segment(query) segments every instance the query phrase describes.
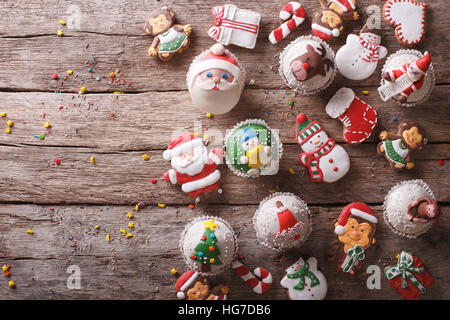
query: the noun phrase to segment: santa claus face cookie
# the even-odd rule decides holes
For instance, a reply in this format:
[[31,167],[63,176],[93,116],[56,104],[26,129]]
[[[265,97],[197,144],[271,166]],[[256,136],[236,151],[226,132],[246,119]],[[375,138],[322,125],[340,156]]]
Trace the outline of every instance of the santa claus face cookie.
[[307,36],[302,36],[289,44],[280,55],[280,67],[279,72],[283,80],[290,88],[294,89],[300,93],[307,95],[314,94],[328,87],[332,82],[336,72],[334,64],[334,53],[328,45],[317,37]]
[[220,44],[215,44],[214,46],[197,56],[192,63],[187,74],[187,82],[188,88],[193,104],[200,110],[207,113],[220,114],[228,112],[238,103],[245,84],[245,72],[234,55]]
[[202,276],[198,271],[194,270],[190,270],[182,275],[176,282],[177,296],[178,299],[195,300],[227,300],[229,289],[225,282],[220,279]]
[[439,207],[436,198],[428,185],[423,181],[418,179],[414,180],[404,181],[391,188],[385,198],[383,205],[383,217],[385,222],[392,231],[397,234],[407,238],[414,239],[430,230],[439,215]]
[[278,172],[279,164],[282,154],[282,143],[280,142],[278,130],[273,130],[262,120],[252,119],[254,120],[247,120],[237,124],[233,129],[228,131],[225,138],[226,152],[226,161],[230,169],[236,174],[240,176],[251,177],[257,177],[261,175],[273,175]]
[[287,193],[275,193],[260,203],[259,207],[255,213],[253,220],[258,239],[262,244],[276,250],[285,250],[296,247],[300,245],[307,240],[312,229],[312,225],[310,212],[305,202],[293,194]]
[[337,145],[333,139],[328,137],[327,133],[323,130],[321,125],[316,121],[311,121],[303,114],[299,114],[296,119],[297,121],[297,141],[300,145],[303,152],[299,157],[299,161],[303,166],[307,167],[312,181],[317,182],[321,182],[332,183],[337,181],[346,175],[350,167],[350,160],[348,154],[341,146]]
[[181,236],[180,245],[181,251],[186,262],[190,268],[194,269],[206,274],[213,274],[221,272],[230,267],[235,258],[237,250],[237,239],[230,225],[224,220],[217,217],[208,217],[195,218],[191,223],[186,226]]
[[292,300],[321,300],[325,298],[327,291],[327,282],[322,272],[317,269],[317,258],[311,257],[305,262],[303,258],[299,258],[296,262],[286,269],[286,274],[281,281],[281,286],[288,289],[288,297]]

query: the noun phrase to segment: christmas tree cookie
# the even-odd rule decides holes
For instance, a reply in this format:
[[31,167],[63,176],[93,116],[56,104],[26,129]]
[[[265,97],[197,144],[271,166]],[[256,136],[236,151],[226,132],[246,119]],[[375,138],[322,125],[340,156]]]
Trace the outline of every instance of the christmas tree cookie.
[[247,177],[257,177],[261,175],[273,175],[278,172],[279,164],[283,151],[278,130],[273,130],[262,120],[252,119],[238,123],[233,129],[228,131],[225,138],[226,152],[226,161],[229,168],[237,175]]

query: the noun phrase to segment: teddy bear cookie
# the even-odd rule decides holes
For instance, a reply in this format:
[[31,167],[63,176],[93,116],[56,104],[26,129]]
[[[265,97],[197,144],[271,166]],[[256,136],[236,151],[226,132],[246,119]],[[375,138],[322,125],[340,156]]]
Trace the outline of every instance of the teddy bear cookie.
[[279,168],[279,162],[282,156],[283,150],[278,131],[270,128],[265,121],[257,119],[249,119],[236,124],[232,130],[228,130],[225,138],[226,154],[226,162],[231,171],[239,176],[250,177],[254,178],[263,175],[273,175],[277,173]]
[[301,256],[297,261],[286,269],[286,274],[282,279],[280,283],[282,287],[286,288],[289,299],[294,300],[321,300],[325,298],[327,291],[327,282],[322,272],[317,269],[317,260],[315,257],[311,257],[305,261]]
[[328,137],[327,133],[323,130],[321,124],[316,121],[312,121],[307,118],[305,114],[299,114],[296,119],[297,124],[296,127],[297,141],[303,151],[299,156],[299,160],[300,164],[308,168],[309,175],[313,182],[321,182],[332,183],[337,181],[345,176],[349,170],[350,166],[350,159],[345,149],[335,143],[334,139]]
[[353,275],[361,268],[361,263],[365,258],[365,252],[370,246],[376,242],[374,236],[378,220],[368,205],[358,202],[353,202],[343,208],[334,226],[334,231],[336,235],[336,239],[331,244],[328,251],[328,258],[332,263],[338,262],[338,269],[348,274]]
[[440,211],[437,199],[427,184],[421,179],[403,181],[391,188],[385,198],[383,205],[383,217],[385,222],[392,231],[397,234],[407,238],[414,239],[430,230],[438,218]]
[[253,217],[253,223],[256,231],[257,237],[260,243],[275,250],[281,251],[297,247],[306,241],[312,230],[311,214],[305,202],[294,194],[277,192],[262,200]]
[[349,34],[346,40],[346,44],[339,49],[336,54],[336,66],[340,73],[345,77],[352,80],[363,80],[371,76],[376,69],[379,60],[385,58],[387,54],[387,49],[383,46],[381,46],[381,30],[377,29],[368,29],[366,24],[361,30],[358,36],[353,34]]
[[422,295],[426,293],[427,289],[433,284],[434,280],[432,276],[428,272],[419,258],[406,251],[403,251],[397,255],[398,260],[397,265],[390,266],[385,268],[384,274],[391,288],[397,290],[405,300],[418,300]]
[[418,123],[410,121],[402,121],[399,125],[397,134],[385,131],[381,131],[379,135],[381,142],[378,144],[377,149],[378,154],[383,155],[394,170],[413,169],[415,166],[412,160],[411,153],[415,150],[422,150],[425,145],[428,141],[428,139],[425,135],[424,129]]
[[395,35],[398,41],[402,44],[409,47],[415,46],[423,40],[425,33],[426,4],[415,0],[388,0],[383,7],[383,15],[386,22],[395,27]]
[[435,85],[435,79],[433,66],[432,66],[430,54],[426,52],[423,54],[416,50],[399,50],[388,58],[382,70],[382,75],[381,86],[377,89],[383,102],[393,98],[399,104],[403,106],[410,107],[422,103],[428,99]]
[[311,36],[301,36],[289,44],[280,55],[280,62],[279,73],[285,83],[297,92],[306,95],[310,95],[318,93],[328,87],[334,79],[336,72],[334,60],[335,56],[333,50],[323,41],[317,37]]
[[226,300],[229,292],[229,288],[226,283],[221,280],[216,278],[206,277],[202,275],[196,270],[190,270],[185,273],[179,277],[176,283],[177,297],[178,299],[193,300]]
[[187,264],[191,269],[196,270],[203,274],[214,274],[222,272],[231,266],[235,258],[238,247],[237,239],[230,225],[224,220],[218,217],[204,216],[195,219],[185,227],[182,233],[180,241],[180,248],[183,256]]
[[377,123],[377,113],[375,109],[356,96],[352,89],[343,87],[338,90],[328,103],[325,109],[327,114],[334,119],[338,118],[342,123],[344,128],[343,133],[344,141],[349,144],[358,144],[367,140],[371,135]]
[[219,148],[208,149],[201,138],[197,137],[190,133],[185,132],[172,139],[167,150],[164,151],[163,158],[171,163],[172,168],[164,173],[163,179],[169,183],[181,185],[181,189],[199,203],[202,197],[205,201],[212,192],[221,193],[220,184],[221,175],[217,165],[222,164],[223,150]]
[[196,108],[204,112],[215,114],[222,114],[228,112],[235,107],[239,100],[245,84],[245,71],[235,55],[233,54],[221,44],[215,44],[209,49],[204,51],[195,58],[191,64],[187,73],[187,85],[191,99]]
[[189,47],[190,41],[189,36],[192,32],[192,28],[190,24],[184,25],[179,25],[175,24],[175,13],[166,7],[161,7],[163,8],[153,11],[147,19],[145,25],[145,29],[146,33],[153,35],[154,39],[148,51],[148,54],[153,57],[158,57],[164,61],[169,61],[175,53],[179,52],[180,53]]

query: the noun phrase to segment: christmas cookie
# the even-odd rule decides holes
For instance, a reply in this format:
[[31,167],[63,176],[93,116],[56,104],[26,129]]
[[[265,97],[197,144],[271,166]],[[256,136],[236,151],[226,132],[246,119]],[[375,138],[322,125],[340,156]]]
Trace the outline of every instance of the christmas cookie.
[[260,14],[250,10],[239,9],[237,6],[230,4],[225,4],[225,5],[212,8],[212,12],[215,21],[213,26],[208,31],[209,36],[214,40],[224,45],[234,44],[235,45],[251,49],[255,47],[256,42],[259,31],[259,26],[261,18]]
[[383,205],[383,217],[385,222],[392,231],[397,234],[407,238],[414,239],[430,230],[434,222],[436,222],[440,211],[437,200],[430,188],[423,180],[417,179],[402,182],[392,187],[386,196]]
[[282,144],[279,138],[279,134],[278,130],[273,130],[262,120],[254,119],[250,119],[236,124],[233,129],[228,131],[225,138],[226,152],[226,161],[229,168],[237,175],[247,177],[257,177],[261,175],[273,175],[278,172],[279,164],[283,151]]
[[190,270],[182,275],[178,279],[176,283],[177,297],[178,299],[195,300],[227,300],[227,296],[229,292],[229,288],[221,279],[202,276],[198,271],[194,270]]
[[293,264],[285,270],[287,274],[281,279],[281,286],[288,289],[288,297],[292,300],[321,300],[325,298],[327,291],[327,282],[322,272],[317,269],[317,258],[311,257],[305,262],[303,258],[300,258]]
[[236,56],[226,49],[220,44],[215,44],[209,49],[204,51],[194,59],[187,73],[187,84],[190,96],[194,105],[200,110],[207,113],[220,114],[230,111],[238,103],[245,84],[245,70],[240,64]]
[[418,123],[403,121],[399,125],[397,134],[385,131],[380,132],[379,136],[382,141],[378,144],[377,148],[378,154],[383,155],[387,160],[392,168],[396,170],[409,169],[407,170],[414,168],[414,164],[412,161],[411,153],[415,150],[421,150],[428,141],[423,128]]
[[388,0],[383,7],[383,14],[386,21],[391,25],[395,27],[395,36],[399,42],[407,46],[413,46],[421,42],[425,34],[425,30],[426,4],[424,3],[413,0]]
[[291,88],[302,94],[307,95],[315,94],[328,87],[334,79],[336,71],[334,61],[334,52],[326,43],[317,37],[309,36],[301,36],[289,44],[280,55],[280,65],[279,72],[284,82]]
[[165,172],[163,176],[164,180],[173,184],[180,184],[182,190],[198,202],[200,201],[200,196],[207,197],[208,193],[215,192],[221,193],[220,184],[221,173],[218,169],[218,165],[222,163],[223,153],[222,149],[216,148],[208,149],[203,142],[202,138],[196,137],[192,134],[185,132],[172,139],[168,148],[163,154],[164,159],[171,162],[172,169]]
[[387,54],[387,49],[381,45],[381,30],[375,29],[368,29],[366,25],[361,29],[359,36],[350,33],[347,37],[346,44],[339,49],[336,54],[336,66],[340,73],[345,77],[352,80],[362,80],[371,76],[376,68],[379,60],[385,58]]
[[329,0],[327,4],[327,7],[335,11],[341,16],[343,20],[357,20],[359,19],[359,15],[356,9],[357,4],[356,0]]
[[148,51],[148,54],[153,57],[159,57],[161,60],[166,61],[170,60],[175,53],[180,52],[189,47],[190,41],[189,36],[192,31],[191,25],[178,25],[174,24],[175,20],[175,15],[171,10],[166,7],[161,7],[163,8],[153,11],[147,19],[145,25],[145,29],[146,33],[153,35],[154,39]]
[[405,300],[418,300],[421,295],[425,294],[427,289],[433,284],[434,280],[425,268],[421,260],[415,256],[406,251],[402,251],[398,256],[397,254],[398,261],[397,265],[387,267],[384,271],[385,276],[390,286],[394,289],[398,291]]
[[305,21],[306,14],[304,9],[299,2],[290,2],[284,6],[280,12],[280,18],[285,22],[280,26],[271,32],[269,36],[269,41],[273,44],[275,44],[289,35],[293,30],[298,29],[300,25]]
[[278,251],[285,250],[297,247],[307,240],[312,230],[311,214],[305,202],[293,194],[289,193],[275,193],[261,201],[258,209],[257,209],[253,218],[253,222],[257,235],[258,240],[264,245]]
[[327,133],[323,130],[319,122],[310,120],[303,114],[299,114],[296,119],[297,125],[296,124],[297,141],[303,152],[299,156],[299,161],[303,166],[307,167],[312,181],[317,182],[321,182],[332,183],[337,181],[346,175],[350,167],[350,159],[345,149],[335,143],[333,139],[328,137]]
[[361,263],[365,258],[365,252],[371,245],[375,243],[375,239],[374,235],[376,230],[376,225],[378,221],[376,217],[368,205],[358,202],[353,202],[343,208],[338,219],[334,225],[334,231],[336,235],[336,239],[332,243],[329,249],[328,254],[329,259],[338,262],[338,269],[351,275],[361,268]]
[[273,280],[271,273],[267,270],[261,267],[258,267],[254,269],[253,273],[245,266],[241,260],[237,259],[233,262],[232,267],[235,272],[241,279],[245,281],[250,288],[257,294],[261,294],[267,291],[271,287]]
[[422,103],[428,99],[434,87],[435,81],[434,70],[431,61],[430,55],[427,51],[422,55],[419,51],[413,50],[399,50],[394,55],[389,56],[382,70],[382,76],[381,85],[378,89],[380,96],[383,101],[387,101],[389,98],[393,98],[399,105],[410,107]]
[[363,142],[369,138],[377,123],[377,113],[375,109],[359,98],[355,96],[353,90],[348,88],[340,88],[327,104],[325,109],[327,114],[334,119],[338,118],[342,123],[344,127],[343,139],[349,144],[358,144]]
[[222,272],[231,266],[235,258],[237,250],[237,239],[230,225],[222,218],[206,216],[197,218],[187,225],[183,231],[180,241],[180,245],[181,251],[186,262],[190,268],[205,274],[214,274]]

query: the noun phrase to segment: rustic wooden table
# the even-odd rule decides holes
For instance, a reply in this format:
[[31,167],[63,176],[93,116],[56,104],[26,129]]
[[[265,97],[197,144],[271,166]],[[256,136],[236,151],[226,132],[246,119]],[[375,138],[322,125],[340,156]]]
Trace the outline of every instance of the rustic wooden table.
[[[417,49],[431,52],[437,81],[432,97],[423,105],[407,109],[392,102],[382,103],[377,93],[382,62],[372,77],[362,82],[348,81],[338,74],[332,86],[321,95],[309,97],[294,96],[271,69],[273,57],[297,36],[310,34],[310,18],[319,5],[317,0],[301,0],[309,20],[278,45],[269,44],[268,33],[280,24],[278,14],[285,1],[232,1],[241,8],[253,9],[262,15],[261,31],[255,50],[231,47],[247,70],[248,80],[255,79],[255,85],[247,85],[239,104],[232,112],[209,119],[204,114],[192,112],[185,82],[186,71],[193,58],[214,43],[205,33],[212,24],[211,7],[223,1],[182,0],[172,1],[125,0],[103,1],[4,0],[0,5],[0,110],[8,115],[0,121],[0,265],[11,264],[10,277],[1,276],[0,299],[175,299],[175,278],[169,271],[175,267],[181,274],[186,268],[178,248],[179,235],[185,224],[195,217],[206,214],[224,217],[239,233],[240,251],[249,267],[263,266],[271,271],[275,279],[272,289],[259,297],[231,270],[224,275],[231,288],[230,299],[286,299],[285,290],[279,284],[285,268],[279,254],[258,245],[251,221],[257,205],[273,189],[295,193],[308,202],[313,214],[313,231],[307,243],[293,253],[317,256],[328,281],[328,299],[401,299],[382,276],[380,291],[366,288],[367,274],[348,278],[325,264],[326,248],[333,238],[332,224],[343,206],[353,201],[362,201],[371,205],[380,221],[376,232],[377,244],[369,253],[366,264],[377,264],[381,269],[393,263],[401,249],[411,250],[421,258],[436,281],[424,299],[449,299],[449,209],[450,107],[448,101],[450,74],[447,19],[450,11],[445,0],[428,1],[427,30],[425,40]],[[223,166],[222,197],[204,209],[187,207],[193,202],[177,187],[149,181],[160,176],[171,165],[161,158],[174,129],[193,130],[195,121],[203,121],[203,128],[225,129],[246,118],[260,118],[279,129],[285,150],[278,175],[249,180],[240,179]],[[328,117],[324,111],[325,102],[342,86],[352,87],[360,97],[362,89],[370,92],[363,98],[379,112],[380,127],[395,130],[400,120],[417,120],[424,126],[431,141],[424,151],[416,154],[416,169],[400,174],[393,173],[376,153],[377,133],[367,143],[351,147],[343,143],[341,123]],[[422,178],[429,184],[442,203],[442,220],[428,234],[416,240],[407,240],[394,235],[381,220],[381,205],[388,190],[400,180]],[[352,162],[351,171],[345,178],[332,185],[314,184],[297,161],[299,148],[295,140],[295,111],[287,104],[292,98],[297,108],[322,123],[326,131],[348,151]],[[152,39],[143,32],[143,20],[149,11],[167,4],[176,12],[179,23],[193,25],[192,46],[165,64],[146,55]],[[348,32],[357,32],[365,20],[366,9],[370,4],[383,5],[382,0],[359,0],[362,21],[346,24],[345,35],[330,43],[335,51],[343,45]],[[127,239],[118,231],[128,225],[127,215],[140,200],[148,206],[135,214],[134,238]],[[393,29],[382,20],[383,42],[390,54],[403,47],[395,39]],[[77,265],[81,272],[81,289],[67,288],[68,266]],[[65,75],[70,68],[74,73],[66,79],[52,80],[52,74]],[[117,69],[119,81],[111,83],[109,73]],[[8,119],[14,122],[11,134],[5,134]],[[75,93],[83,85],[88,92],[81,96]],[[7,287],[10,280],[15,280],[16,289]],[[143,153],[151,156],[147,162],[142,159]],[[67,21],[66,27],[59,24],[60,18]],[[52,123],[50,130],[43,127],[46,122]],[[63,37],[56,36],[59,29],[63,30]]]

